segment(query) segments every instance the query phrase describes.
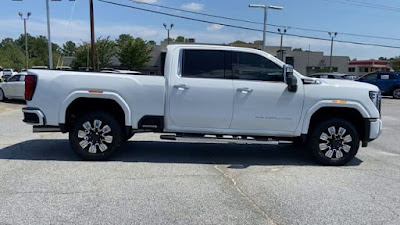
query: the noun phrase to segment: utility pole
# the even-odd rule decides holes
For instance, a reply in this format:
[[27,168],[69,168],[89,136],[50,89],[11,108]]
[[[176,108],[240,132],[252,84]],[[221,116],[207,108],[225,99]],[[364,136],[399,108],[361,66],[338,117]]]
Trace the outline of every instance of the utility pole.
[[163,23],[164,28],[167,30],[167,45],[169,45],[170,35],[170,30],[173,28],[174,24],[170,24],[169,27],[168,27],[166,23]]
[[49,69],[53,69],[53,64],[52,47],[50,31],[50,13],[49,4],[49,0],[46,0],[46,5],[47,19],[47,23],[48,41],[48,47],[49,65]]
[[93,71],[97,71],[96,49],[95,42],[95,38],[94,21],[94,15],[93,4],[93,0],[89,0],[90,8],[90,20],[91,38],[91,42],[92,60],[92,67]]
[[328,32],[328,33],[331,38],[331,45],[330,58],[329,69],[330,67],[330,72],[332,72],[332,63],[333,47],[333,41],[335,37],[336,37],[338,33],[337,32],[331,33],[333,32]]
[[280,45],[280,58],[282,62],[283,60],[283,48],[282,50],[283,44],[283,35],[285,35],[287,31],[286,29],[281,30],[279,27],[278,32],[279,32],[281,36]]
[[254,8],[263,8],[264,10],[264,17],[263,34],[263,43],[262,50],[265,51],[266,47],[266,39],[267,21],[267,11],[268,9],[283,10],[283,7],[279,6],[274,6],[260,5],[250,4],[249,7]]
[[19,15],[24,22],[24,27],[25,43],[25,51],[26,65],[26,69],[27,71],[29,67],[29,63],[28,48],[28,42],[27,35],[26,22],[29,18],[32,15],[30,14],[32,13],[28,12],[26,17],[23,17],[23,13],[21,12],[19,12]]

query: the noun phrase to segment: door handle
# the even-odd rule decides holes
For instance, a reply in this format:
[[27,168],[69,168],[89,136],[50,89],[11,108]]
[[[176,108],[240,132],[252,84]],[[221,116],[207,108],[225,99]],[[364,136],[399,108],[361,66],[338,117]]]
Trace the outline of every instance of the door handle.
[[190,87],[184,84],[180,84],[178,85],[174,85],[173,87],[179,90],[183,90],[182,91],[190,88]]
[[249,94],[249,93],[253,92],[253,89],[247,88],[238,88],[237,91],[245,94]]

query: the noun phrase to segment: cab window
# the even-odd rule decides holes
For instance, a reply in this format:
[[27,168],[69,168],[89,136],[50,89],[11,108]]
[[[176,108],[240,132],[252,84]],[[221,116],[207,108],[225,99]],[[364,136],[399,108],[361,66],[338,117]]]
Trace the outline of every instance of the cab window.
[[370,74],[365,76],[362,78],[365,80],[376,80],[378,76],[378,74]]
[[233,79],[248,80],[271,81],[283,81],[283,72],[282,68],[270,60],[260,55],[252,53],[242,52],[233,52]]
[[182,77],[193,78],[212,78],[221,79],[225,78],[225,51],[217,50],[184,50],[182,54]]
[[8,82],[14,82],[19,81],[20,77],[20,75],[16,75],[14,76],[9,79],[8,78]]

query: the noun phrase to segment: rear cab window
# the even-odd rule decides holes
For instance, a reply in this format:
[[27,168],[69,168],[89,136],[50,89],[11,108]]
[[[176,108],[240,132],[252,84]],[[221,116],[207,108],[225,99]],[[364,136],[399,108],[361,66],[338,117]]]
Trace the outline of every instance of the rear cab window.
[[229,57],[229,53],[225,51],[221,50],[203,50],[189,49],[185,49],[182,53],[182,71],[181,76],[185,78],[204,78],[225,79],[225,57]]

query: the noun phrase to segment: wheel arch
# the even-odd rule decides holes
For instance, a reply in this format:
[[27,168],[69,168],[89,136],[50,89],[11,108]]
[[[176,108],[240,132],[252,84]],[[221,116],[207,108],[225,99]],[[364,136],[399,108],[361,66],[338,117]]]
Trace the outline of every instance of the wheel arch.
[[315,115],[320,116],[322,112],[335,112],[336,114],[329,113],[329,116],[343,117],[347,118],[346,115],[353,113],[358,116],[356,118],[361,120],[365,118],[369,118],[371,117],[369,113],[360,103],[352,101],[347,101],[346,100],[344,104],[334,103],[333,104],[333,100],[324,100],[315,104],[305,113],[304,118],[302,124],[299,128],[298,135],[307,135],[309,131],[310,125],[314,115],[314,119],[316,118]]
[[[126,126],[132,126],[131,115],[131,111],[128,105],[124,99],[119,95],[115,93],[111,92],[99,92],[91,93],[87,91],[77,91],[70,94],[62,103],[59,109],[59,124],[63,124],[67,125],[69,121],[69,117],[71,112],[75,110],[79,110],[81,112],[85,110],[102,110],[117,114],[121,123]],[[68,126],[66,126],[66,127],[68,131]]]
[[320,107],[311,113],[307,115],[307,121],[305,121],[303,127],[302,134],[309,134],[312,130],[314,126],[320,122],[325,120],[329,118],[335,118],[333,117],[344,119],[348,121],[353,124],[356,128],[360,136],[359,137],[361,141],[365,135],[365,122],[364,118],[368,118],[369,115],[355,107],[341,107],[335,106],[329,105],[331,106],[326,106]]

